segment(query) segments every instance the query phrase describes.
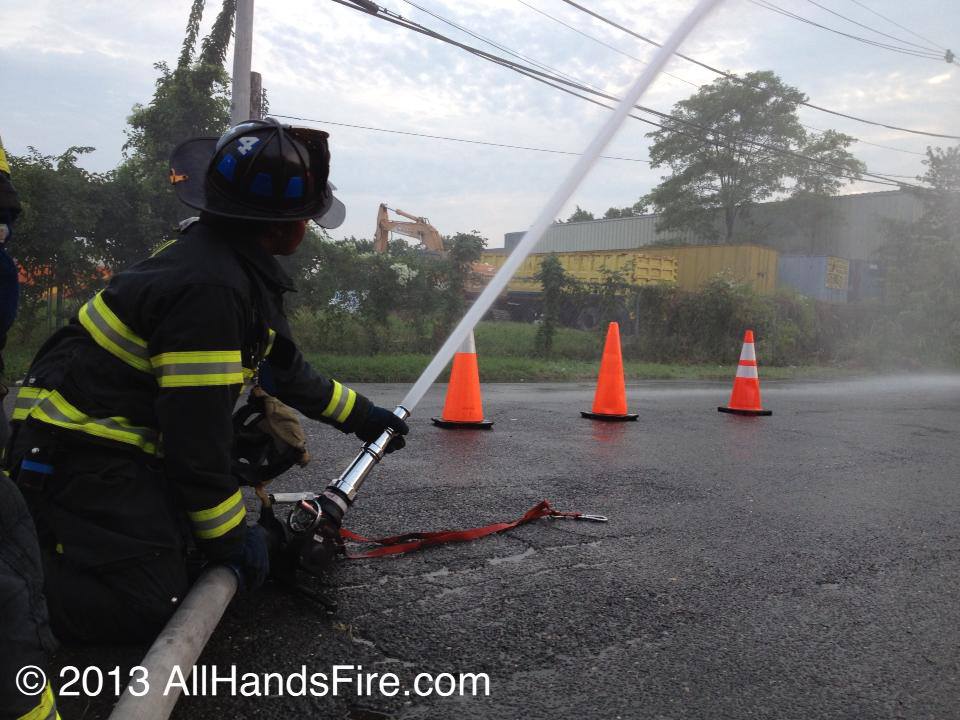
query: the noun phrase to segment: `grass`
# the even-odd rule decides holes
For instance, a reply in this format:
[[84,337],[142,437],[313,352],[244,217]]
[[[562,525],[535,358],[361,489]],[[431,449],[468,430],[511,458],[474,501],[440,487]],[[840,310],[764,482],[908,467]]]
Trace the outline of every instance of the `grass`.
[[[537,325],[506,322],[482,322],[476,330],[481,380],[485,382],[545,382],[594,381],[597,376],[603,339],[598,333],[559,328],[554,339],[553,357],[546,359],[531,357]],[[414,382],[433,356],[423,353],[389,353],[374,355],[344,355],[306,350],[304,355],[319,372],[346,382]],[[624,364],[627,382],[654,379],[677,380],[732,380],[735,371],[736,357],[728,364],[698,364],[656,363],[626,360]],[[822,366],[771,367],[761,365],[761,379],[830,378],[852,376],[854,371]],[[12,333],[4,354],[7,381],[23,377],[40,342],[18,343]],[[399,331],[392,336],[395,341],[405,329],[390,327]],[[445,382],[449,374],[446,370],[439,379]]]
[[[345,382],[414,382],[430,360],[431,356],[414,354],[382,356],[356,356],[308,354],[308,360],[320,372]],[[481,381],[486,382],[553,382],[592,381],[596,379],[599,367],[599,361],[558,360],[544,360],[535,358],[503,357],[481,355],[479,359]],[[697,380],[732,380],[736,365],[690,365],[651,363],[628,361],[623,364],[627,382],[654,379]],[[826,379],[853,375],[852,371],[828,367],[810,366],[761,367],[761,379]],[[446,370],[439,379],[443,383],[449,378]]]

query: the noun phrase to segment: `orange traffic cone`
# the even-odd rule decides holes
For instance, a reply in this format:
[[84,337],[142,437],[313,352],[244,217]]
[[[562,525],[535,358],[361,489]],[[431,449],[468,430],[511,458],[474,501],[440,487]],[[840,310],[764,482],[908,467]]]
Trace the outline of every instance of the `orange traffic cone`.
[[638,414],[627,414],[627,406],[618,322],[611,322],[608,328],[593,405],[591,412],[580,411],[583,417],[608,421],[634,421],[638,419]]
[[772,416],[772,411],[762,409],[760,387],[754,343],[754,335],[752,329],[745,332],[743,346],[730,400],[728,407],[718,407],[718,411],[727,413],[754,416]]
[[494,425],[492,421],[484,419],[480,387],[477,357],[474,337],[472,331],[454,357],[442,418],[432,418],[433,423],[440,427],[452,429],[473,428],[489,429]]

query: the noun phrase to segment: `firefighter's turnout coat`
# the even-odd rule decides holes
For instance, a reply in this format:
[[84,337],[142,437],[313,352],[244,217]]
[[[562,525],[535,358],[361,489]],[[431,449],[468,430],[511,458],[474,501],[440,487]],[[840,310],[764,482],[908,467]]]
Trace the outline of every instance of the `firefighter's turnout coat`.
[[[55,333],[40,349],[17,396],[13,418],[16,427],[45,431],[61,449],[46,457],[13,459],[53,469],[51,482],[60,485],[37,514],[41,543],[88,567],[176,548],[182,541],[170,518],[185,516],[201,549],[212,560],[238,553],[243,541],[245,508],[237,482],[231,474],[232,414],[242,388],[260,371],[272,375],[275,395],[309,417],[353,433],[366,420],[371,404],[362,394],[313,372],[292,340],[281,297],[293,284],[275,259],[252,238],[227,236],[223,229],[200,222],[193,223],[176,239],[145,260],[113,276],[107,287],[84,304],[69,325]],[[135,457],[157,472],[130,476],[128,481],[92,482],[90,467],[71,475],[69,446],[99,444],[116,456]]]

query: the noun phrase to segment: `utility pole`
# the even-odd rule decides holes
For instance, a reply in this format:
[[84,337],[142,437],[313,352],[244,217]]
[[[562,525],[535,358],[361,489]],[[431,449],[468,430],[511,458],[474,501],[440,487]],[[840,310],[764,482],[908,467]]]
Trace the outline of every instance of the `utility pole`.
[[254,0],[237,0],[235,17],[234,56],[232,82],[231,109],[231,125],[235,125],[249,119],[251,110],[251,73]]
[[260,72],[251,72],[250,75],[251,98],[250,103],[250,119],[263,119],[263,111],[262,102],[263,98],[262,89],[262,78]]

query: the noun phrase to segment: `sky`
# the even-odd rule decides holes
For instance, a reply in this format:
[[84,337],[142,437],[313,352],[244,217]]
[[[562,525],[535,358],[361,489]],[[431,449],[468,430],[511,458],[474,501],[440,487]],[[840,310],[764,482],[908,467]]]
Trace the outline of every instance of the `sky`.
[[[609,112],[454,48],[326,0],[256,0],[252,68],[262,74],[273,114],[308,118],[331,134],[332,180],[348,209],[346,223],[332,237],[372,237],[379,202],[427,218],[444,234],[478,230],[493,247],[503,245],[503,233],[526,229],[574,162],[571,155],[484,146],[346,127],[336,123],[574,152],[585,149]],[[73,144],[97,148],[83,163],[90,170],[107,171],[121,161],[126,119],[133,104],[150,102],[159,62],[176,63],[191,2],[167,0],[161,3],[47,0],[0,0],[4,31],[0,36],[0,135],[9,154],[22,154],[31,146],[46,154],[57,154]],[[808,95],[811,103],[885,124],[960,136],[960,66],[869,46],[784,16],[746,0],[727,0],[687,40],[681,52],[715,67],[738,73],[769,69]],[[516,52],[617,96],[633,82],[656,49],[557,0],[416,0],[417,5]],[[892,43],[874,30],[916,43],[960,51],[960,5],[953,0],[770,0],[779,7],[837,30]],[[578,205],[600,216],[609,206],[629,206],[658,183],[666,171],[647,165],[650,126],[629,119],[605,154],[634,160],[601,159],[573,196],[564,217]],[[874,172],[913,177],[921,173],[924,148],[958,142],[891,130],[801,108],[801,121],[812,128],[838,130],[860,139],[851,149]],[[582,4],[650,38],[663,41],[695,4],[690,0],[580,0]],[[640,103],[664,112],[717,75],[675,56]],[[377,0],[382,6],[460,41],[494,50],[403,0]],[[870,192],[890,189],[857,181],[841,192]],[[221,3],[209,2],[203,28],[208,29]],[[829,11],[870,27],[859,27]]]

